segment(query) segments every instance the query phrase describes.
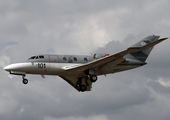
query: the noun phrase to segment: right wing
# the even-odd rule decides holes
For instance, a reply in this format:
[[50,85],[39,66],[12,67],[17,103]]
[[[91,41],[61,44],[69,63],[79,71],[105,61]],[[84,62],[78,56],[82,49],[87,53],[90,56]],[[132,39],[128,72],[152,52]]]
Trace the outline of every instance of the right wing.
[[94,70],[99,69],[97,68],[101,67],[111,61],[114,61],[120,59],[120,63],[121,63],[123,59],[123,55],[124,56],[130,53],[138,51],[138,48],[133,48],[135,49],[128,49],[124,51],[120,52],[116,54],[101,58],[85,64],[73,66],[67,66],[63,67],[64,70],[70,73],[75,73],[79,74],[84,73],[84,71],[91,69]]
[[[76,89],[79,91],[80,91],[79,87],[79,83],[78,82],[80,77],[77,77],[79,76],[83,76],[87,70],[92,70],[96,71],[98,70],[105,65],[111,62],[113,67],[117,65],[118,64],[119,64],[124,61],[124,59],[123,57],[128,54],[137,52],[150,48],[163,41],[169,38],[163,38],[158,40],[158,39],[143,46],[134,46],[130,47],[126,50],[123,51],[116,54],[101,58],[85,64],[73,66],[66,66],[62,68],[70,74],[74,74],[74,75],[76,74],[77,76],[59,76],[65,80]],[[85,91],[90,91],[92,87],[92,84],[90,80],[87,80],[88,82],[86,83],[86,82],[86,80],[84,80],[82,81],[85,81],[85,83],[84,84],[87,84],[87,90]],[[86,78],[83,77],[83,79],[86,79]]]
[[123,51],[116,54],[111,55],[106,57],[101,58],[85,64],[74,66],[67,66],[63,67],[63,69],[70,73],[83,74],[85,74],[83,73],[87,70],[94,70],[94,71],[103,66],[112,61],[115,61],[115,66],[120,63],[124,61],[123,57],[128,54],[138,52],[149,48],[154,46],[159,43],[169,38],[163,38],[158,40],[157,40],[144,46],[138,47],[133,47],[133,46],[128,48],[128,49]]

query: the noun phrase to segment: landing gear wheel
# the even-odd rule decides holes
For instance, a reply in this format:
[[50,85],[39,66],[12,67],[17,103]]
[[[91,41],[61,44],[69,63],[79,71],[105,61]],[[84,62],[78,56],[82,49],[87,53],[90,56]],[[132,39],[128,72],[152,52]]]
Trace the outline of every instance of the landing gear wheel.
[[27,84],[28,82],[28,80],[27,79],[23,79],[23,84]]
[[95,75],[94,75],[90,76],[91,83],[92,82],[96,82],[97,80],[97,76]]
[[86,85],[81,85],[80,88],[81,93],[82,92],[86,91],[87,88]]

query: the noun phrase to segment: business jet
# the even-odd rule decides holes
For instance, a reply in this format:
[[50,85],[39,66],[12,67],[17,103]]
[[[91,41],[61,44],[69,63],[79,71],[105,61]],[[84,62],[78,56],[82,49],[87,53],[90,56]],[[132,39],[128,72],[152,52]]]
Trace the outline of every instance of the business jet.
[[96,82],[98,78],[98,76],[102,75],[111,74],[140,67],[147,64],[146,62],[145,62],[151,51],[155,45],[169,38],[163,38],[159,39],[160,36],[151,35],[153,36],[148,36],[143,39],[125,50],[115,54],[105,54],[83,55],[66,55],[50,54],[46,54],[36,55],[31,57],[27,60],[24,62],[19,63],[11,64],[3,68],[11,74],[14,75],[18,75],[22,76],[22,80],[23,84],[27,84],[28,80],[25,78],[26,74],[38,74],[42,76],[44,79],[45,75],[55,75],[60,77],[66,81],[71,85],[77,90],[80,92],[89,91],[91,91],[92,87],[92,83]]

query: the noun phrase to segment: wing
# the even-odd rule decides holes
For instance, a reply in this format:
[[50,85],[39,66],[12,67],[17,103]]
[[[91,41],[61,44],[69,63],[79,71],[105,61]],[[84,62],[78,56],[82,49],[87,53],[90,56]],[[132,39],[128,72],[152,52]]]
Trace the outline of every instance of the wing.
[[[119,64],[124,61],[124,59],[123,57],[128,54],[133,53],[139,52],[152,47],[161,42],[167,39],[169,38],[163,38],[158,40],[156,40],[152,42],[147,42],[149,43],[143,46],[135,46],[137,45],[128,48],[128,49],[123,51],[116,54],[101,58],[88,63],[74,66],[66,66],[62,68],[70,74],[74,74],[75,76],[59,76],[65,80],[76,89],[79,91],[83,91],[80,88],[82,84],[86,85],[87,89],[84,91],[90,91],[92,87],[92,83],[89,79],[87,75],[83,77],[86,73],[86,71],[87,71],[91,70],[96,71],[106,65],[110,63],[112,64],[112,68],[113,67]],[[141,44],[141,41],[138,43]],[[78,76],[79,74],[79,78]],[[75,74],[76,72],[76,75]]]
[[154,46],[159,43],[169,38],[163,38],[158,40],[157,40],[144,46],[138,47],[133,47],[133,46],[128,48],[128,49],[123,51],[116,54],[115,54],[101,58],[85,64],[74,66],[67,66],[63,67],[63,69],[70,73],[83,74],[84,74],[85,71],[90,70],[94,70],[94,71],[102,67],[108,63],[111,62],[115,61],[114,62],[115,64],[111,66],[115,66],[120,63],[124,61],[123,57],[128,54],[138,52],[149,48]]
[[[95,60],[86,64],[73,66],[66,66],[62,69],[64,69],[68,72],[70,73],[68,74],[75,74],[75,73],[79,75],[79,76],[86,73],[83,73],[87,70],[92,69],[92,70],[96,70],[103,66],[104,65],[111,61],[114,61],[115,66],[116,65],[120,63],[124,60],[123,57],[125,55],[132,52],[137,50],[136,48],[134,49],[128,49],[119,53],[115,54],[116,55],[111,55],[107,57],[102,58],[97,60]],[[87,75],[87,77],[81,77],[81,78],[77,76],[69,75],[67,76],[59,76],[66,81],[77,90],[80,91],[81,91],[80,89],[80,85],[85,84],[87,88],[85,91],[91,91],[92,85],[91,79],[90,81]],[[85,83],[80,83],[80,82],[84,82]]]
[[85,64],[74,66],[66,66],[62,68],[70,73],[75,73],[79,74],[80,73],[84,73],[84,71],[91,69],[91,70],[95,70],[101,67],[107,63],[111,61],[115,61],[120,60],[117,64],[120,62],[120,64],[123,60],[123,56],[132,52],[136,51],[138,49],[137,48],[133,49],[128,49],[119,53],[112,55],[101,58]]

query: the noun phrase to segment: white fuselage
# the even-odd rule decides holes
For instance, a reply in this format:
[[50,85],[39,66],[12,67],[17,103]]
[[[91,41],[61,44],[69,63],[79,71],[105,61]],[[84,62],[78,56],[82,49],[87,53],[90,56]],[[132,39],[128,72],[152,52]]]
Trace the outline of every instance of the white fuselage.
[[127,49],[118,53],[110,55],[109,54],[105,54],[83,55],[66,55],[48,54],[38,55],[30,57],[27,61],[19,63],[12,64],[5,67],[4,70],[5,70],[11,73],[9,74],[18,75],[22,75],[24,85],[28,83],[28,80],[25,78],[26,74],[40,74],[43,78],[44,76],[45,75],[55,75],[59,76],[66,81],[76,89],[83,92],[86,91],[90,91],[92,83],[96,82],[98,78],[96,76],[109,74],[123,71],[135,68],[142,66],[146,64],[145,62],[151,51],[155,45],[167,39],[168,38],[165,38],[159,39],[160,36],[156,36],[152,35],[154,36],[149,36],[145,38],[133,45]]
[[[78,66],[88,64],[86,63],[102,58],[109,54],[101,54],[97,56],[83,56],[77,55],[79,56],[73,55],[44,55],[34,56],[28,59],[27,61],[19,63],[16,63],[6,66],[4,69],[12,74],[17,75],[35,74],[46,75],[53,75],[62,76],[73,75],[78,76],[78,74],[74,72],[70,72],[64,69],[68,66],[69,67],[71,67]],[[112,73],[114,73],[139,67],[141,66],[140,63],[134,61],[130,62],[129,59],[127,62],[126,60],[121,64],[117,64],[116,61],[111,62],[108,64],[99,69],[101,70],[99,71],[98,71],[94,74],[97,75],[104,75]],[[117,65],[114,64],[116,63]]]
[[[35,62],[24,62],[22,63],[17,63],[9,65],[4,68],[5,70],[10,72],[13,73],[28,74],[32,74],[49,75],[55,75],[59,76],[66,75],[78,75],[75,73],[70,73],[64,70],[63,68],[66,66],[76,66],[81,65],[83,64],[67,63],[51,63]],[[108,66],[107,66],[102,69],[101,68],[102,74],[98,73],[95,74],[100,75],[101,75],[113,73],[122,71],[138,67],[141,65],[118,65],[116,66],[112,68],[111,68]]]

